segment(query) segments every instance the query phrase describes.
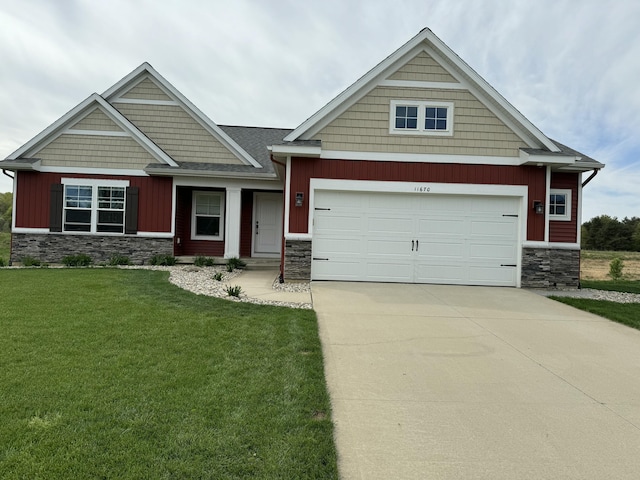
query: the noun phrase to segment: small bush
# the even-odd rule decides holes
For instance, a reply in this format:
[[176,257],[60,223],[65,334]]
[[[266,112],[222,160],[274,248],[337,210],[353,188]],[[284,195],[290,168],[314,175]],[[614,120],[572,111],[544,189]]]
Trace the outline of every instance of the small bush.
[[176,264],[177,260],[174,256],[161,254],[158,254],[151,257],[150,262],[151,265],[168,266],[172,266]]
[[227,270],[230,272],[234,270],[235,269],[241,269],[245,267],[246,263],[240,259],[236,257],[232,257],[227,260]]
[[0,257],[0,267],[5,267],[6,265],[5,261],[4,259]]
[[217,272],[214,276],[213,274],[213,279],[217,281],[222,281],[224,277],[224,274],[221,272]]
[[109,260],[108,265],[112,266],[125,265],[130,265],[131,263],[129,257],[123,255],[117,254],[115,254],[111,256]]
[[196,266],[202,267],[206,266],[209,267],[214,266],[215,262],[214,258],[199,255],[195,257],[194,264]]
[[92,260],[90,256],[85,254],[79,254],[66,256],[62,259],[63,264],[69,267],[75,267],[88,266],[92,264]]
[[22,257],[21,261],[22,265],[27,267],[32,266],[41,266],[41,261],[33,257],[29,256],[24,256],[26,257]]
[[610,269],[608,275],[614,280],[619,280],[622,278],[623,274],[624,263],[620,258],[616,257],[610,263]]
[[234,286],[229,286],[226,288],[226,292],[228,296],[239,297],[242,291],[241,286],[236,285]]

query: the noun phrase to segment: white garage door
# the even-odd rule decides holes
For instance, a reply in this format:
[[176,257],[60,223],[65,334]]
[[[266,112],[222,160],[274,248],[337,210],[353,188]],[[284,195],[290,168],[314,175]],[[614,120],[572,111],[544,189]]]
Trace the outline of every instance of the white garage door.
[[503,197],[456,195],[421,195],[326,191],[316,190],[315,196],[312,250],[312,280],[330,280],[516,286],[518,258],[519,199],[515,197]]

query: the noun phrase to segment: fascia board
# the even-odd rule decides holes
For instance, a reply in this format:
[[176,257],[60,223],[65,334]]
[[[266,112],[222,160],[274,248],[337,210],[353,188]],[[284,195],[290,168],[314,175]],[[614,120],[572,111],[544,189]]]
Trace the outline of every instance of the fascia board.
[[521,150],[519,155],[520,157],[520,165],[532,164],[549,165],[572,165],[579,161],[581,157],[573,155],[532,154]]
[[259,168],[264,168],[255,159],[221,129],[203,112],[197,107],[147,62],[145,62],[128,75],[104,92],[103,96],[108,102],[116,101],[117,96],[124,90],[133,87],[133,83],[137,80],[141,81],[147,76],[176,100],[185,108],[192,118],[198,122],[205,130],[219,141],[239,159],[244,163]]
[[268,147],[274,155],[283,156],[289,155],[294,156],[316,157],[320,157],[323,149],[319,146],[312,146],[290,145],[273,145],[270,147]]
[[274,173],[266,174],[263,173],[259,174],[234,172],[214,172],[203,170],[174,169],[168,168],[160,168],[146,169],[145,167],[144,172],[151,176],[193,177],[224,178],[254,179],[259,180],[278,180],[278,176]]

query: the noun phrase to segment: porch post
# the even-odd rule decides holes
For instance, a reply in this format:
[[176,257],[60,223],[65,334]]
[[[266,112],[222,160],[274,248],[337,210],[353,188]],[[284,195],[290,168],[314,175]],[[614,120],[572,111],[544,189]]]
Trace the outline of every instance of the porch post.
[[225,243],[224,258],[240,257],[240,232],[241,210],[241,188],[232,188],[226,187],[226,194],[225,221]]

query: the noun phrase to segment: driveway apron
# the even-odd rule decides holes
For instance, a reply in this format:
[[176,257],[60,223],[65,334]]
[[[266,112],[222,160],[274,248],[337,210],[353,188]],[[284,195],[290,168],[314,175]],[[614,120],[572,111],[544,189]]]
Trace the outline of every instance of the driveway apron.
[[640,332],[578,310],[525,290],[506,288],[424,285],[313,282],[312,291],[314,307],[318,315],[328,385],[331,397],[341,479],[354,479],[640,479]]

